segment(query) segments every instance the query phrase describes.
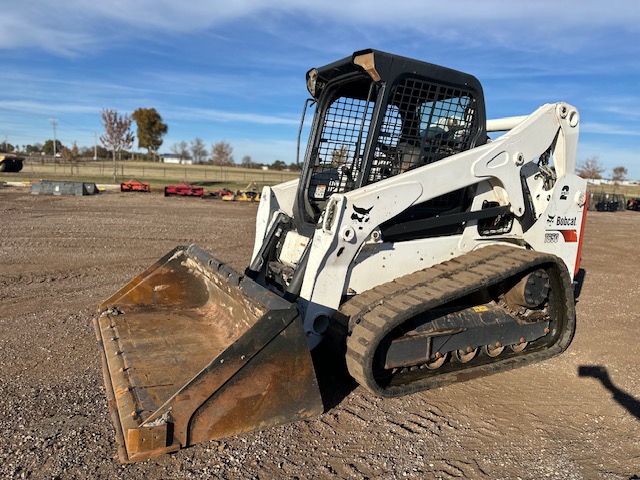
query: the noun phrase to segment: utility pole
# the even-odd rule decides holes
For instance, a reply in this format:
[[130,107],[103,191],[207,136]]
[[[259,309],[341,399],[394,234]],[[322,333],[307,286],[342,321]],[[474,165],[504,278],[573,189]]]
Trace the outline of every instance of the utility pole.
[[57,143],[56,134],[57,120],[55,117],[51,119],[51,122],[53,130],[53,151],[54,161],[55,163],[57,157],[56,146]]
[[94,132],[94,161],[97,161],[97,134],[98,133]]

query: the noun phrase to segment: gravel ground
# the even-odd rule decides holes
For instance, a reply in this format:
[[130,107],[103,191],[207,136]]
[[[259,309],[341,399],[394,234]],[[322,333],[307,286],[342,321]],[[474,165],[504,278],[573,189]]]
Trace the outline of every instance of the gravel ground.
[[[578,331],[567,353],[538,365],[398,399],[378,399],[345,379],[337,384],[325,413],[315,419],[204,444],[142,463],[122,465],[117,461],[114,433],[107,407],[98,352],[91,323],[97,304],[177,245],[196,243],[241,271],[247,264],[252,250],[256,205],[164,197],[155,194],[111,193],[88,197],[31,196],[25,188],[0,187],[0,432],[0,478],[147,478],[311,478],[640,479],[640,350],[636,337],[640,320],[640,284],[634,234],[640,231],[639,212],[589,213],[583,256],[586,278],[577,307]],[[579,375],[579,367],[597,366],[602,375]]]

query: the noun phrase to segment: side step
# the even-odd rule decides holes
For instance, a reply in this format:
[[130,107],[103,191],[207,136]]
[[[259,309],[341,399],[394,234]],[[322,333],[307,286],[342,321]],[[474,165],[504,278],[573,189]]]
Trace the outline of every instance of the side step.
[[106,390],[122,463],[139,461],[212,439],[225,437],[316,416],[324,410],[310,353],[296,306],[241,275],[196,246],[176,248],[100,305],[100,315],[93,321],[101,351]]

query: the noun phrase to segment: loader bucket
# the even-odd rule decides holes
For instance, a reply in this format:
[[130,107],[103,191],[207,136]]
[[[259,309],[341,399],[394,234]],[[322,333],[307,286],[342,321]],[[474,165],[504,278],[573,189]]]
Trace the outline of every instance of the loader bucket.
[[312,417],[322,413],[323,406],[311,357],[296,306],[218,261],[198,246],[176,248],[100,305],[100,314],[93,321],[101,351],[106,390],[122,463],[139,461],[202,442]]

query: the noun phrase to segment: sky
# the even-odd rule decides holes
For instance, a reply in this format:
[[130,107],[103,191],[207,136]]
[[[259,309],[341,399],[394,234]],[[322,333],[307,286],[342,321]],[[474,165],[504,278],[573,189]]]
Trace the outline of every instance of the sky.
[[66,145],[92,146],[104,131],[100,113],[106,108],[130,115],[136,108],[155,108],[169,127],[160,151],[167,154],[176,143],[201,138],[207,146],[223,140],[231,144],[237,164],[248,154],[256,163],[295,162],[297,137],[304,101],[309,96],[305,85],[306,71],[351,55],[354,51],[371,48],[439,64],[475,75],[483,85],[488,118],[529,114],[542,104],[565,101],[579,108],[581,118],[578,163],[596,155],[608,177],[616,166],[626,166],[629,179],[640,179],[640,9],[632,0],[483,0],[432,1],[326,0],[319,2],[263,0],[186,0],[56,0],[0,0],[0,140],[16,145],[42,143],[53,138],[53,122],[56,126],[56,138]]

